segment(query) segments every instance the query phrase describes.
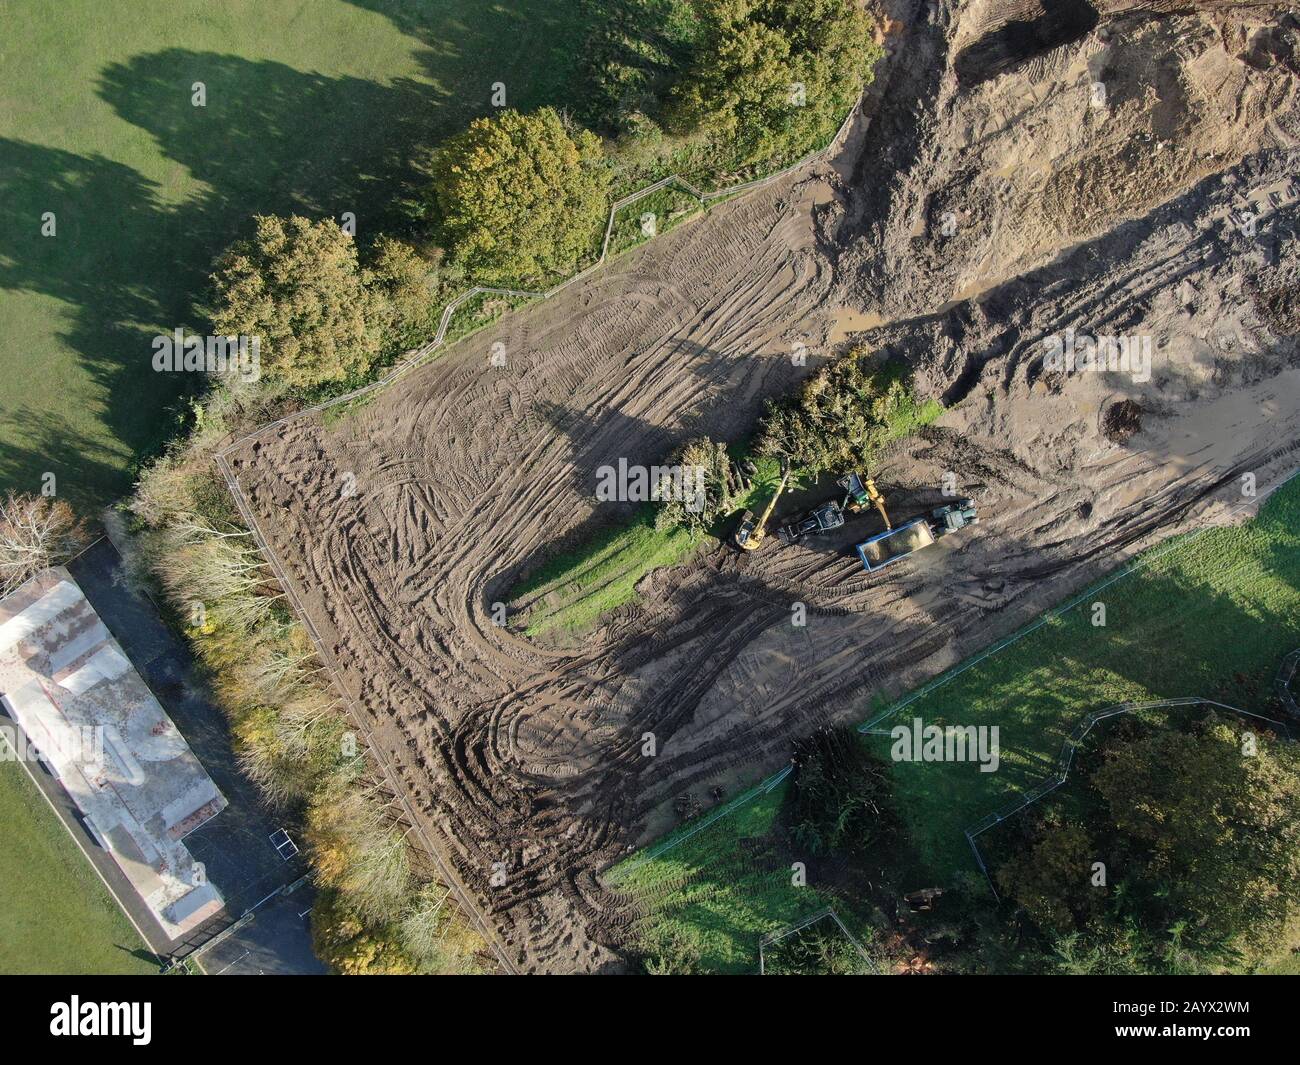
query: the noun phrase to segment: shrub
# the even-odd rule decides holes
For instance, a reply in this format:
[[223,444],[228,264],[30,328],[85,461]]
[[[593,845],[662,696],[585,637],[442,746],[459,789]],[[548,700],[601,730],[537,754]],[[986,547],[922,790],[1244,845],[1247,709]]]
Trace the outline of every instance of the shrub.
[[530,115],[511,110],[474,121],[466,131],[446,142],[433,158],[431,195],[437,235],[446,247],[451,261],[476,281],[487,284],[534,283],[573,273],[586,258],[594,257],[609,210],[608,191],[611,176],[597,137],[587,131],[572,128],[555,110],[546,107]]
[[689,530],[706,531],[732,508],[733,501],[730,483],[730,461],[724,444],[703,437],[685,443],[670,460],[669,465],[679,467],[683,472],[682,484],[690,489],[685,499],[682,492],[668,492],[662,489],[659,494],[664,496],[656,514],[655,528],[662,529],[676,526]]
[[794,463],[812,473],[835,472],[871,465],[879,448],[910,433],[942,411],[937,403],[918,404],[905,382],[902,367],[878,363],[861,350],[855,350],[824,367],[806,381],[792,397],[770,402],[760,424],[755,447],[760,455],[788,455]]
[[872,41],[872,23],[857,0],[695,0],[702,30],[691,70],[674,91],[670,119],[679,132],[703,130],[732,144],[737,165],[805,154],[830,136],[860,93],[879,51]]
[[265,378],[301,388],[344,379],[368,371],[379,353],[384,313],[383,305],[366,285],[353,239],[333,221],[258,216],[254,238],[234,244],[219,258],[213,280],[217,297],[212,321],[219,335],[260,336],[261,371]]

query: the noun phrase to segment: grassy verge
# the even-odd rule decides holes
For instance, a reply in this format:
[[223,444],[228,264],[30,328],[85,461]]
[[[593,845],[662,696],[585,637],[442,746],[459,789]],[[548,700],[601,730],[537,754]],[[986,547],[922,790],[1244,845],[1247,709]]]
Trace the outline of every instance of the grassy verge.
[[697,198],[674,186],[670,186],[657,190],[616,212],[609,247],[609,254],[614,255],[644,243],[656,236],[667,232],[707,209]]
[[655,529],[653,506],[643,508],[632,523],[604,530],[587,543],[556,555],[513,592],[515,622],[531,636],[558,630],[580,631],[591,626],[600,616],[634,599],[636,584],[653,569],[682,563],[706,538],[678,528]]
[[6,810],[4,840],[0,853],[0,896],[9,901],[0,911],[0,974],[157,974],[158,966],[146,956],[147,948],[17,761],[0,761],[0,809]]

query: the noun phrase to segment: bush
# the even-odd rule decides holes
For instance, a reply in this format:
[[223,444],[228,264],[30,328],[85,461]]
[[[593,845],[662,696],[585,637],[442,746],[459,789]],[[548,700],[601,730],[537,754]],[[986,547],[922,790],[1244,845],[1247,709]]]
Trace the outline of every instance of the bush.
[[730,483],[730,461],[724,443],[715,443],[705,436],[684,444],[669,461],[669,465],[680,469],[683,474],[680,483],[688,488],[687,492],[661,490],[659,495],[663,497],[656,514],[655,527],[660,530],[676,526],[691,531],[707,531],[734,506]]
[[447,248],[450,260],[473,280],[485,284],[538,283],[568,275],[596,254],[609,209],[608,191],[611,175],[597,138],[588,131],[574,129],[551,108],[525,115],[512,110],[474,121],[465,132],[448,140],[433,158],[431,196],[437,236]]
[[260,337],[261,374],[267,379],[305,388],[367,372],[379,354],[385,306],[366,285],[353,240],[334,221],[258,216],[254,238],[236,243],[219,258],[213,280],[217,296],[212,320],[218,334]]
[[733,145],[736,165],[775,159],[787,160],[803,155],[831,136],[859,94],[880,51],[872,42],[872,23],[857,0],[695,0],[702,29],[691,70],[674,91],[670,113],[672,126],[679,132],[702,130]]

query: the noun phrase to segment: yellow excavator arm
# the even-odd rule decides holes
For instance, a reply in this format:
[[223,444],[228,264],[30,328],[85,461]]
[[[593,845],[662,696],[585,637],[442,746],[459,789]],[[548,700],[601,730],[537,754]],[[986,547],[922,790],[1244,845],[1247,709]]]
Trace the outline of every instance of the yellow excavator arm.
[[753,513],[746,511],[741,520],[741,524],[736,537],[737,544],[744,550],[757,550],[762,544],[766,536],[766,526],[787,483],[790,475],[789,460],[783,456],[781,460],[782,476],[778,485],[757,523],[753,523]]

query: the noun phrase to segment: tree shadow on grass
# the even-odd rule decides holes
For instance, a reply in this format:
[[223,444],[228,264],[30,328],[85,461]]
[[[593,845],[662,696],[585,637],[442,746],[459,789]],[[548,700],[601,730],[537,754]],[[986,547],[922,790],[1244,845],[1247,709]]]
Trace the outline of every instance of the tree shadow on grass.
[[[362,243],[395,222],[394,200],[420,175],[416,162],[434,143],[489,110],[492,81],[506,82],[512,106],[564,105],[584,14],[555,14],[552,4],[532,3],[517,12],[466,0],[451,12],[416,3],[369,3],[422,45],[427,79],[332,77],[271,62],[173,47],[104,68],[95,90],[126,121],[151,135],[163,155],[185,167],[203,186],[186,201],[168,202],[167,191],[130,167],[99,155],[81,155],[23,141],[0,140],[0,289],[40,294],[68,305],[56,335],[74,354],[102,399],[73,426],[66,408],[27,395],[25,409],[0,412],[32,426],[0,443],[0,464],[9,487],[30,488],[51,468],[46,445],[62,436],[63,471],[97,480],[67,484],[85,499],[100,503],[130,488],[132,462],[156,454],[177,424],[170,414],[184,394],[199,391],[204,381],[152,371],[152,339],[180,327],[205,333],[211,261],[232,240],[249,232],[254,214],[298,212],[316,216],[355,212]],[[59,367],[47,352],[33,351],[29,357],[50,368],[50,387],[57,389]],[[42,214],[55,212],[56,236],[41,235]],[[204,83],[207,106],[192,105],[193,83]],[[77,463],[68,449],[87,446],[87,458]]]

